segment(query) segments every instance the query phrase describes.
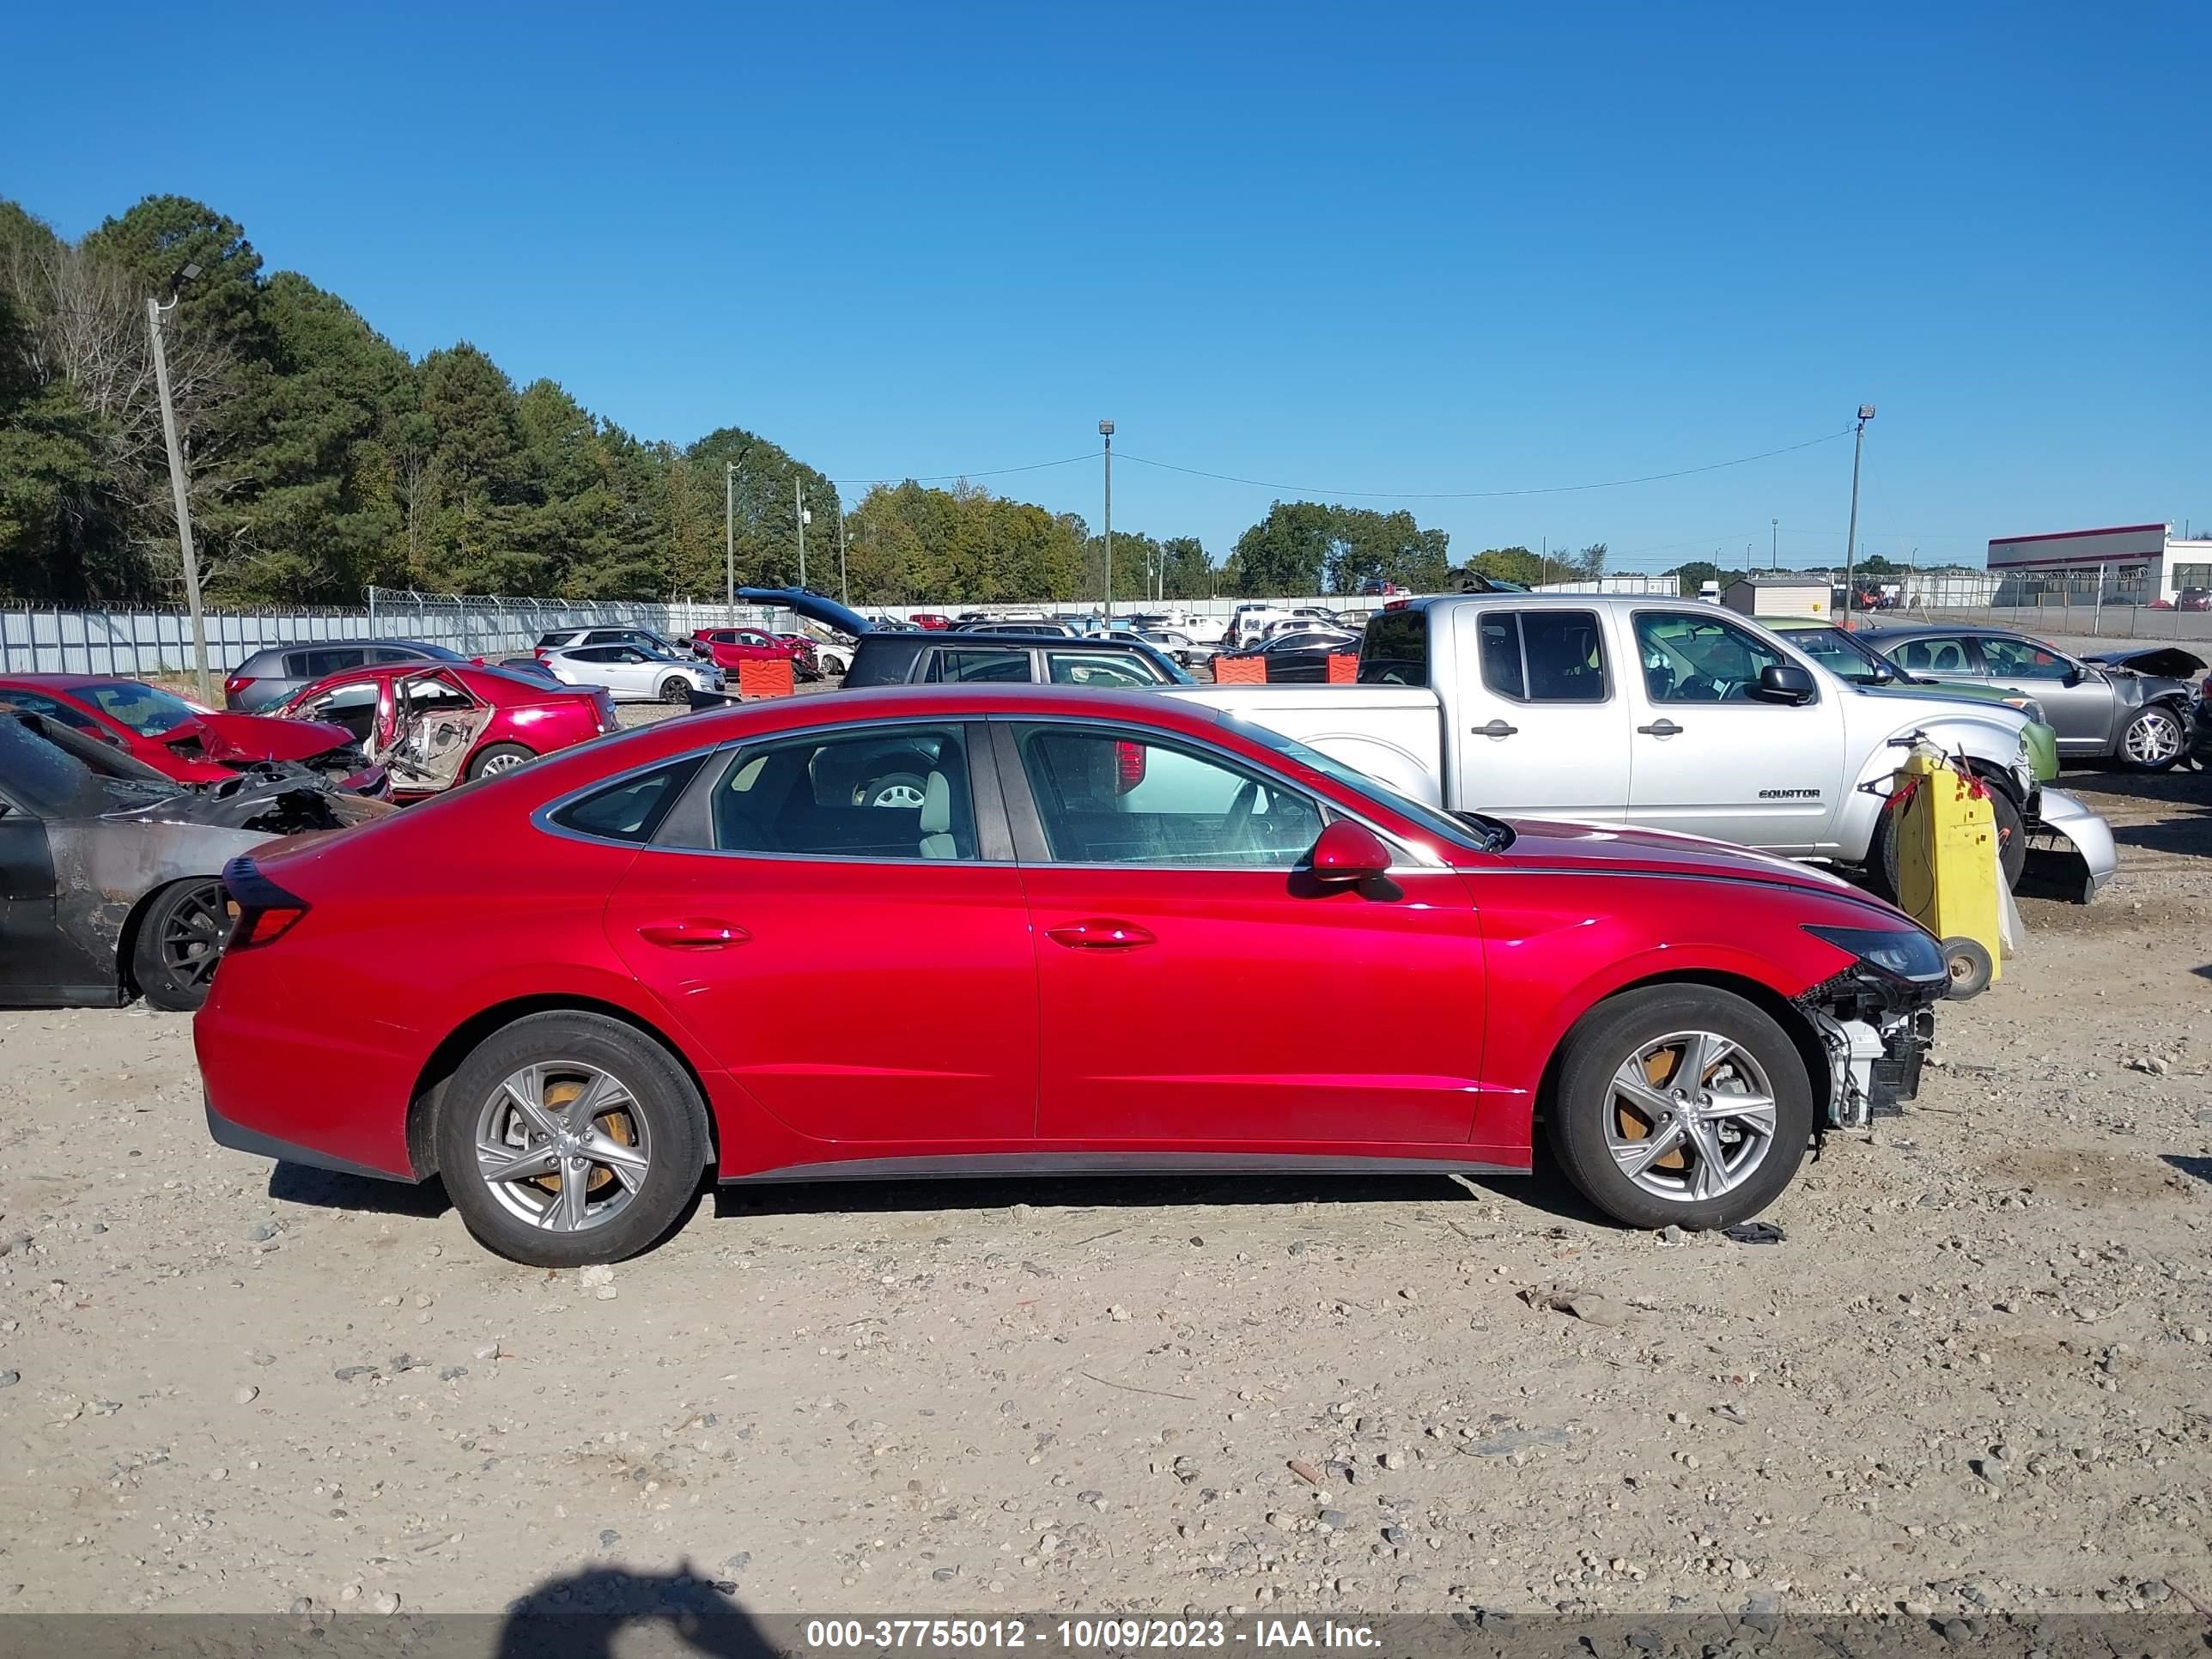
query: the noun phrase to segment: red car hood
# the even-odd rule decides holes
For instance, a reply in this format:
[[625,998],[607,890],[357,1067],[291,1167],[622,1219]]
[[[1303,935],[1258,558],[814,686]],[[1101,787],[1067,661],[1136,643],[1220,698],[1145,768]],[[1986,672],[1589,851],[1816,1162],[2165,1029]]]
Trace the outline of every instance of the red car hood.
[[205,757],[222,763],[241,763],[256,761],[301,761],[356,743],[348,729],[331,723],[257,714],[212,712],[198,714],[192,721],[167,734],[162,740],[173,746],[197,739]]
[[1879,902],[1838,876],[1787,859],[1702,837],[1628,825],[1546,820],[1512,819],[1515,839],[1505,855],[1516,868],[1595,873],[1628,872],[1753,881],[1801,888],[1875,904]]

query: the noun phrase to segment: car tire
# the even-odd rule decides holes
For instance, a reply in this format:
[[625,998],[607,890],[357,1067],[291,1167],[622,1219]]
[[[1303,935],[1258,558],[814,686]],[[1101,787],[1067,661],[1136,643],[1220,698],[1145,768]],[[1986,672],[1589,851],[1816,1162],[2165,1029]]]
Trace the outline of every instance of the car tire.
[[[688,1074],[659,1043],[620,1020],[583,1012],[554,1011],[524,1017],[493,1032],[471,1050],[443,1088],[435,1133],[440,1170],[446,1189],[473,1237],[507,1259],[547,1269],[623,1261],[656,1246],[689,1216],[711,1147],[704,1107]],[[562,1154],[568,1150],[581,1158],[581,1180]],[[529,1115],[521,1100],[534,1093],[540,1114]],[[586,1121],[574,1113],[596,1101],[599,1107]],[[500,1176],[500,1147],[514,1174]],[[555,1135],[580,1133],[581,1142],[556,1141]]]
[[[1578,1191],[1607,1216],[1633,1227],[1706,1229],[1732,1225],[1760,1212],[1784,1190],[1802,1162],[1814,1125],[1814,1097],[1805,1063],[1794,1042],[1771,1017],[1742,997],[1707,985],[1666,985],[1626,992],[1586,1013],[1564,1042],[1546,1121],[1550,1142],[1563,1170]],[[1696,1088],[1680,1073],[1700,1053],[1719,1056],[1717,1064],[1703,1066]],[[1770,1101],[1771,1108],[1728,1111],[1730,1096]],[[1638,1144],[1662,1140],[1668,1150],[1639,1154]],[[1643,1075],[1642,1093],[1630,1095],[1632,1066]],[[1666,1068],[1654,1082],[1654,1064]]]
[[[1999,838],[2001,869],[2008,890],[2017,890],[2025,871],[2028,837],[2023,812],[2004,787],[1984,780],[1991,805],[1993,825]],[[1870,884],[1884,897],[1895,903],[1898,893],[1899,853],[1895,830],[1895,805],[1885,806],[1877,820],[1874,847],[1870,848],[1867,872]]]
[[2183,757],[2190,740],[2179,711],[2167,704],[2155,703],[2139,708],[2123,729],[2116,757],[2127,769],[2152,774],[2171,769]]
[[520,744],[501,743],[487,746],[471,759],[465,775],[470,781],[513,769],[536,758],[536,752]]
[[891,774],[878,778],[855,789],[854,805],[861,806],[900,807],[921,805],[926,794],[926,777],[913,774]]
[[659,700],[665,703],[681,706],[687,705],[693,682],[684,676],[672,674],[665,678],[659,689]]
[[194,1012],[204,1003],[228,929],[223,888],[219,879],[210,877],[176,881],[159,891],[143,915],[132,946],[131,977],[140,992],[153,1006],[173,1012]]

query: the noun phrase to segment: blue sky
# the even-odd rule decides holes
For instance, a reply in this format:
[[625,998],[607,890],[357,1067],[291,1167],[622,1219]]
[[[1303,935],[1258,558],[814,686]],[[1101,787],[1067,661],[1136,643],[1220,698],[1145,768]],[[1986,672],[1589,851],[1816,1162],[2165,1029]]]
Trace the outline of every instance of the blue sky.
[[[79,71],[14,77],[0,113],[0,189],[72,236],[152,191],[191,194],[242,222],[270,267],[302,270],[412,354],[470,338],[520,381],[552,375],[596,411],[646,435],[687,441],[725,422],[753,427],[840,478],[981,473],[1095,451],[1099,416],[1117,420],[1116,525],[1203,537],[1218,558],[1276,493],[1522,490],[1693,468],[1840,432],[1872,400],[1861,538],[1874,551],[1978,560],[1988,537],[2173,517],[2212,522],[2212,7],[2136,6],[1017,6],[36,7],[11,17],[6,36],[25,63],[99,64],[161,88],[158,104]],[[1617,568],[1766,552],[1775,517],[1784,563],[1841,556],[1851,455],[1845,441],[1634,489],[1406,503],[1468,554],[1490,544],[1609,541]],[[1096,461],[981,482],[1097,520]],[[1146,467],[1137,457],[1300,487],[1273,492]]]

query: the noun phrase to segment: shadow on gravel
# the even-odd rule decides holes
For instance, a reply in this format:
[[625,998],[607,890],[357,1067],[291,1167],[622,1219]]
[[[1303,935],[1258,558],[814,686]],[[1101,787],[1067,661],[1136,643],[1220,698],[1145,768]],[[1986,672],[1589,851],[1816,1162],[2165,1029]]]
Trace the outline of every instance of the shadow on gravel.
[[963,1176],[726,1184],[714,1192],[714,1215],[720,1218],[767,1215],[985,1210],[1024,1204],[1037,1207],[1134,1211],[1186,1206],[1261,1206],[1438,1203],[1490,1194],[1535,1212],[1610,1229],[1614,1226],[1572,1188],[1540,1153],[1533,1176],[1469,1175],[1464,1178],[1475,1194],[1447,1176],[1423,1172],[1237,1172]]
[[2165,1155],[2161,1160],[2168,1166],[2184,1174],[2212,1185],[2212,1158],[2186,1155]]
[[434,1178],[419,1185],[371,1179],[282,1161],[272,1167],[267,1193],[272,1200],[320,1208],[348,1210],[432,1218],[444,1214],[452,1206],[441,1183]]
[[751,1619],[729,1595],[735,1583],[702,1579],[683,1569],[669,1576],[640,1575],[610,1567],[545,1581],[515,1606],[501,1628],[495,1652],[498,1659],[611,1659],[618,1651],[637,1650],[631,1632],[647,1639],[641,1644],[651,1651],[713,1656],[714,1659],[773,1659],[774,1650]]

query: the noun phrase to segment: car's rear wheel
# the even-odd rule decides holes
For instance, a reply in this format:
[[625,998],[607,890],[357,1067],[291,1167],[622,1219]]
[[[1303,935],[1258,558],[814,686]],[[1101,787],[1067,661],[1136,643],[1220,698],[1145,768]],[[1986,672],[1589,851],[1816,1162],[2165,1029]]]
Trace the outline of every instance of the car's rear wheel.
[[2149,773],[2169,769],[2181,759],[2187,741],[2179,713],[2166,704],[2153,704],[2137,710],[2122,732],[2118,756],[2128,769]]
[[1775,1019],[1743,998],[1712,987],[1678,985],[1648,988],[1609,1000],[1585,1016],[1566,1039],[1548,1118],[1550,1140],[1564,1170],[1585,1197],[1612,1218],[1634,1226],[1708,1228],[1730,1225],[1759,1213],[1784,1190],[1803,1157],[1814,1125],[1813,1094],[1804,1060]]
[[659,1044],[622,1022],[596,1014],[552,1011],[520,1018],[488,1036],[465,1060],[445,1089],[436,1131],[441,1173],[449,1195],[474,1237],[500,1255],[538,1267],[557,1268],[616,1261],[653,1247],[684,1217],[697,1193],[709,1146],[704,1109],[690,1078]]
[[471,759],[468,769],[468,777],[472,780],[511,770],[537,758],[534,751],[519,744],[501,743],[489,745]]
[[131,975],[143,996],[156,1007],[174,1012],[195,1012],[206,998],[228,930],[224,891],[219,880],[207,877],[173,883],[155,896],[142,920],[132,950]]

